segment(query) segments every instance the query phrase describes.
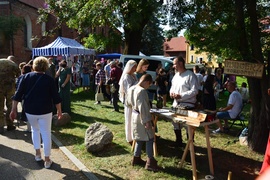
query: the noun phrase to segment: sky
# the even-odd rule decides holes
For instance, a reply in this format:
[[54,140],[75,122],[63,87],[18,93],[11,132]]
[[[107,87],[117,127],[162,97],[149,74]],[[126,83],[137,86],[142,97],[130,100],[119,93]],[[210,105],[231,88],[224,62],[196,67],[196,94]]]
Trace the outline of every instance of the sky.
[[[159,26],[165,30],[170,30],[170,26],[168,25],[161,25]],[[180,31],[178,35],[180,36],[184,36],[184,33],[186,29],[184,29]]]

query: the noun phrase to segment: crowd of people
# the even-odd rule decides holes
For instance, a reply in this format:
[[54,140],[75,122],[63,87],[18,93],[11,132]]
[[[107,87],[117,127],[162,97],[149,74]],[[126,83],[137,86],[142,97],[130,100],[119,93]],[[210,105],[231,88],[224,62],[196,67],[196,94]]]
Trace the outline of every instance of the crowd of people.
[[[106,98],[112,105],[115,112],[119,112],[119,99],[124,105],[125,129],[126,141],[131,144],[135,141],[135,149],[132,161],[132,165],[143,165],[146,169],[157,172],[160,168],[153,156],[153,141],[155,134],[153,127],[150,111],[155,94],[162,102],[163,107],[167,107],[167,97],[169,96],[173,101],[172,107],[186,109],[205,109],[217,111],[217,118],[225,122],[223,127],[220,121],[219,128],[212,133],[226,132],[228,128],[227,120],[236,117],[241,110],[243,102],[249,102],[247,84],[243,83],[241,88],[237,88],[235,76],[231,75],[227,76],[223,74],[224,71],[221,63],[214,73],[212,68],[200,68],[196,65],[192,71],[185,68],[185,61],[181,56],[177,57],[173,60],[173,65],[167,73],[161,64],[156,68],[156,78],[152,79],[151,75],[146,73],[150,63],[145,59],[141,59],[138,63],[133,60],[128,60],[123,70],[123,64],[117,60],[112,61],[108,60],[101,62],[96,59],[90,68],[88,62],[84,62],[80,71],[83,74],[78,78],[76,74],[76,67],[74,62],[70,68],[66,60],[61,60],[56,66],[53,62],[51,58],[39,57],[27,63],[22,63],[18,66],[12,61],[13,55],[7,59],[0,61],[3,64],[10,67],[2,70],[2,72],[10,71],[10,79],[5,78],[1,78],[0,83],[5,84],[9,92],[3,92],[2,97],[5,97],[7,109],[6,115],[8,132],[17,128],[8,119],[13,120],[17,118],[17,103],[21,101],[30,127],[31,126],[33,144],[36,151],[35,160],[38,161],[42,160],[40,146],[40,133],[44,143],[45,168],[49,168],[52,163],[50,158],[51,140],[50,136],[51,130],[51,120],[53,113],[57,112],[59,120],[62,116],[62,112],[71,113],[70,96],[71,83],[76,84],[79,78],[84,91],[89,91],[90,87],[90,80],[94,82],[92,88],[97,92],[101,90]],[[219,99],[219,93],[227,90],[230,94],[227,106],[217,110],[216,103]],[[181,130],[183,126],[179,123],[173,123],[176,140],[175,147],[182,147],[183,143]],[[141,151],[144,141],[146,144],[147,161],[141,160]],[[0,116],[0,133],[4,134],[4,118]],[[157,89],[155,93],[148,90],[152,83],[156,85]],[[17,77],[16,89],[11,88],[14,82]],[[96,101],[95,104],[101,105],[101,101]],[[14,100],[12,105],[8,99]],[[36,98],[42,93],[42,98]],[[1,101],[1,106],[5,103]],[[49,102],[53,102],[54,106]]]

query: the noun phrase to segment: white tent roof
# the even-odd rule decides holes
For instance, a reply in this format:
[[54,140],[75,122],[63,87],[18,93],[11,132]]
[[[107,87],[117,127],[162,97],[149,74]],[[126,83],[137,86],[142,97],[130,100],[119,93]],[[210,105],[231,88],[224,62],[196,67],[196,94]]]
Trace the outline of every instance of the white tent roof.
[[56,40],[49,44],[43,47],[37,48],[33,48],[32,51],[32,56],[48,56],[67,55],[94,55],[95,53],[94,49],[90,49],[86,48],[75,40],[73,39],[66,38],[62,37],[58,37]]

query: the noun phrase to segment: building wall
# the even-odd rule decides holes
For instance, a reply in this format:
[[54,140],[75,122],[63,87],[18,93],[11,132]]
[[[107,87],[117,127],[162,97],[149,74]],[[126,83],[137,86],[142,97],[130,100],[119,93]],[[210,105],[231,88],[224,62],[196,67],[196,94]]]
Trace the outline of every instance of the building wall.
[[[16,57],[17,61],[21,61],[20,62],[24,61],[28,62],[31,59],[32,49],[37,44],[37,40],[35,40],[31,41],[32,38],[40,38],[41,36],[41,25],[37,23],[38,14],[36,9],[32,8],[29,6],[21,3],[17,1],[11,5],[11,11],[10,13],[18,17],[19,17],[23,18],[26,24],[27,28],[23,27],[19,30],[18,30],[13,39],[13,42],[11,42],[10,54],[12,54]],[[25,35],[27,34],[29,35],[26,39]]]
[[[0,15],[9,15],[13,14],[17,17],[21,17],[25,21],[26,25],[19,29],[13,37],[13,40],[9,40],[0,33],[0,38],[4,39],[4,47],[1,48],[0,53],[0,58],[5,58],[10,55],[14,55],[16,58],[16,63],[20,64],[19,63],[24,61],[28,62],[32,57],[32,48],[44,46],[54,41],[59,35],[65,37],[75,39],[79,36],[76,30],[73,30],[64,25],[62,25],[61,29],[54,31],[52,35],[45,36],[44,32],[42,29],[42,24],[38,24],[37,21],[39,15],[36,8],[18,1],[10,1],[4,1],[5,3],[0,2]],[[45,24],[45,30],[48,31],[56,27],[56,18],[50,15],[48,20]]]
[[186,62],[189,63],[202,63],[207,65],[205,66],[213,67],[211,66],[218,67],[217,59],[218,58],[214,55],[211,56],[211,61],[209,58],[209,53],[207,52],[196,53],[196,47],[194,47],[186,43]]

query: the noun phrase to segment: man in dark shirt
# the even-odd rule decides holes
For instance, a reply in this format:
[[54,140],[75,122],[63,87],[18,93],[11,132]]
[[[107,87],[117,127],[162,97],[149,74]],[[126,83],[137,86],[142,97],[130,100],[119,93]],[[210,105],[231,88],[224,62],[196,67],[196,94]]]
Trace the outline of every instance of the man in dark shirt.
[[118,84],[122,74],[122,69],[118,67],[116,62],[114,60],[111,65],[111,69],[110,76],[111,81],[112,81],[115,88],[115,92],[112,93],[112,104],[113,102],[114,111],[119,112],[118,99],[119,101],[118,94],[119,88],[119,84]]

